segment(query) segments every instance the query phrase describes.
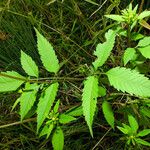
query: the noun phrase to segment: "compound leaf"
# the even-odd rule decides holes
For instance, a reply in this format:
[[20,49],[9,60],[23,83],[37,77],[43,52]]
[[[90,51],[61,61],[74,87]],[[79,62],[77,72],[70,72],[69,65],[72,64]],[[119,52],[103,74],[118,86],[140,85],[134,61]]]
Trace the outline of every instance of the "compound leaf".
[[127,92],[131,94],[131,95],[134,94],[138,96],[147,97],[149,97],[150,95],[150,80],[146,77],[143,76],[145,75],[140,74],[136,71],[135,70],[127,69],[123,67],[118,67],[111,69],[106,73],[108,77],[110,84],[115,87],[118,91],[121,90],[123,92]]
[[64,135],[62,129],[58,126],[55,131],[52,138],[52,147],[53,145],[54,150],[63,150],[64,142]]
[[96,108],[98,93],[98,81],[97,77],[93,76],[89,76],[84,83],[84,87],[82,96],[82,100],[83,114],[85,117],[85,119],[89,128],[92,138],[93,136],[92,126],[94,115]]
[[107,41],[102,44],[101,43],[97,45],[96,50],[95,52],[94,50],[94,55],[98,57],[97,58],[93,63],[93,65],[96,70],[104,64],[108,58],[114,46],[116,34],[116,31],[110,30],[105,34],[106,40]]
[[21,86],[21,83],[22,85],[25,81],[25,78],[16,72],[14,71],[8,71],[6,72],[1,72],[0,75],[0,92],[6,92],[18,90],[16,89]]
[[58,90],[58,85],[59,85],[56,81],[56,83],[51,84],[44,92],[41,96],[39,100],[37,111],[37,132],[38,132],[40,127],[45,119],[48,115],[52,105],[54,101]]
[[32,59],[32,58],[22,51],[21,52],[21,63],[22,67],[26,73],[30,76],[33,76],[38,77],[39,72],[38,74],[38,68],[36,64]]
[[103,100],[102,107],[103,113],[106,120],[111,127],[114,128],[114,115],[113,111],[109,102],[105,100],[104,102]]
[[59,63],[56,55],[54,50],[53,49],[52,45],[49,43],[45,37],[41,35],[37,29],[35,29],[37,37],[37,41],[38,51],[40,55],[41,59],[42,62],[46,70],[50,72],[57,73],[59,69]]
[[33,105],[36,99],[37,87],[39,85],[35,84],[31,84],[27,83],[24,90],[25,90],[22,94],[20,98],[19,97],[20,101],[20,109],[21,121],[22,121]]

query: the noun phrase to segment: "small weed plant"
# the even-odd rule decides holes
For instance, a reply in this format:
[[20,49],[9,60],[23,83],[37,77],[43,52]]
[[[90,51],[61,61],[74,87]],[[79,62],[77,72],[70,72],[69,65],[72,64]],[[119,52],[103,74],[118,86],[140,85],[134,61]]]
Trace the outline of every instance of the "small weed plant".
[[[26,73],[27,77],[21,75],[14,71],[0,72],[0,92],[13,92],[17,91],[20,93],[20,97],[15,102],[12,108],[13,111],[17,104],[20,104],[20,111],[21,121],[28,117],[37,114],[37,133],[40,137],[44,136],[51,139],[54,150],[62,150],[64,145],[64,139],[63,126],[68,123],[77,121],[78,117],[84,116],[86,122],[92,137],[94,137],[92,126],[98,110],[102,110],[107,123],[114,129],[118,129],[124,134],[119,139],[124,141],[126,147],[140,147],[141,145],[150,146],[150,143],[143,138],[150,133],[150,129],[139,121],[137,121],[145,117],[148,121],[150,117],[150,81],[148,77],[148,70],[145,68],[145,76],[138,66],[143,66],[150,58],[150,37],[134,32],[135,27],[139,22],[142,26],[144,21],[143,19],[150,16],[150,11],[144,11],[138,15],[137,13],[138,5],[133,9],[131,3],[128,8],[122,11],[122,15],[106,15],[106,17],[116,21],[116,25],[115,28],[109,29],[105,34],[106,42],[98,44],[94,53],[95,58],[90,67],[89,76],[87,76],[83,82],[83,86],[81,102],[81,106],[74,107],[64,112],[60,111],[61,98],[59,94],[60,79],[64,80],[59,75],[60,68],[63,67],[63,63],[59,63],[58,59],[52,46],[40,33],[36,28],[35,30],[37,38],[37,47],[43,66],[51,76],[50,78],[42,78],[39,68],[31,57],[21,50],[21,58],[20,58],[22,67]],[[130,111],[126,112],[127,113],[121,112],[128,118],[128,122],[121,123],[115,114],[119,114],[110,101],[115,101],[115,92],[112,87],[119,91],[127,97],[122,105],[122,109],[128,107]],[[113,55],[111,54],[114,49],[118,37],[127,39],[121,57],[120,65],[112,68],[105,63],[110,59],[115,61]]]

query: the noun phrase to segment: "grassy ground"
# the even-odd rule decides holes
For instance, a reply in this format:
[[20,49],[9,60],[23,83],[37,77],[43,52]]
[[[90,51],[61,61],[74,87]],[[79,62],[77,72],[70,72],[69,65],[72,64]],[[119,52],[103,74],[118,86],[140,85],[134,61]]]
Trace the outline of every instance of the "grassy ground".
[[[100,42],[104,42],[104,32],[115,25],[112,21],[105,18],[103,15],[113,13],[118,13],[129,4],[130,1],[110,0],[94,0],[94,4],[84,0],[58,0],[54,1],[46,0],[36,0],[32,1],[28,0],[4,0],[0,2],[0,71],[11,70],[19,71],[22,75],[25,72],[21,69],[20,62],[20,50],[24,50],[28,54],[32,56],[38,65],[42,67],[37,50],[35,33],[33,27],[36,27],[53,45],[60,62],[66,62],[61,72],[65,76],[83,77],[87,75],[83,70],[88,70],[88,65],[94,60],[93,53],[97,44]],[[27,120],[27,122],[22,124],[19,122],[18,108],[11,112],[11,107],[18,96],[19,95],[10,93],[10,95],[0,94],[0,127],[3,125],[11,125],[8,127],[0,128],[0,149],[9,150],[17,149],[24,150],[38,149],[42,150],[51,149],[51,144],[49,140],[40,139],[36,136],[35,129],[36,125],[33,117],[33,120]],[[63,129],[65,132],[65,150],[86,150],[90,149],[115,150],[122,150],[124,145],[125,144],[119,141],[120,135],[109,128],[102,115],[98,114],[100,119],[97,118],[94,125],[95,136],[94,140],[90,137],[88,129],[82,117],[77,123],[70,125]],[[79,103],[81,98],[81,90],[82,84],[75,81],[70,83],[71,82],[62,83],[62,88],[60,92],[63,98],[62,103],[65,108],[69,105],[75,105]],[[143,6],[143,10],[150,7],[150,2],[146,1]],[[133,3],[136,4],[141,2],[134,0]],[[43,76],[48,75],[44,72],[42,72]],[[98,148],[94,146],[98,144]],[[14,125],[10,123],[16,123]]]

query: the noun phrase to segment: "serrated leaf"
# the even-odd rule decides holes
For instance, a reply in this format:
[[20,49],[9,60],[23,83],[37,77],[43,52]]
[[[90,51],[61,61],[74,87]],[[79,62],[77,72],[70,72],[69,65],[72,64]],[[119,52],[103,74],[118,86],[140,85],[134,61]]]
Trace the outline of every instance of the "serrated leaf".
[[146,58],[150,59],[150,44],[149,46],[138,48],[138,49],[142,55]]
[[76,120],[76,118],[72,116],[65,114],[61,114],[59,118],[59,121],[61,124],[65,124],[70,122]]
[[131,128],[134,133],[137,133],[139,126],[137,121],[131,114],[129,115],[128,116],[128,120]]
[[123,56],[124,66],[131,60],[133,59],[136,53],[135,49],[133,48],[127,48],[125,51],[124,55]]
[[47,116],[48,116],[49,112],[54,101],[57,93],[59,84],[58,83],[54,83],[52,84],[44,91],[43,96],[42,94],[39,100],[37,111],[37,131],[38,133],[39,129]]
[[111,14],[112,15],[105,15],[105,17],[106,17],[119,22],[123,22],[124,20],[123,16],[119,15],[115,15]]
[[102,44],[101,43],[97,45],[96,50],[95,52],[94,50],[94,55],[98,57],[97,58],[93,63],[93,65],[96,70],[104,64],[108,58],[114,46],[116,34],[116,31],[110,30],[105,34],[106,40],[107,41]]
[[37,43],[38,51],[40,55],[41,60],[46,70],[50,72],[57,73],[59,69],[59,63],[56,55],[54,50],[53,49],[52,45],[49,43],[45,37],[41,35],[37,29],[35,29],[37,37]]
[[66,112],[67,115],[74,116],[79,116],[83,115],[83,111],[82,106],[78,106],[80,107],[74,107],[70,109]]
[[137,137],[140,137],[138,136],[142,137],[147,135],[150,134],[150,129],[145,129],[141,131],[137,134]]
[[[6,72],[1,72],[0,77],[0,92],[6,92],[18,90],[16,89],[19,88],[21,85],[22,84],[25,82],[25,78],[16,72],[14,71],[8,71]],[[23,80],[16,79],[19,78]],[[6,76],[3,76],[4,74]],[[1,75],[2,73],[3,75]]]
[[98,81],[97,77],[93,76],[89,76],[84,83],[84,87],[82,96],[82,100],[83,114],[85,117],[85,119],[89,128],[91,135],[93,138],[93,133],[92,128],[93,120],[96,108],[98,93]]
[[139,138],[135,138],[136,143],[141,144],[146,146],[150,146],[150,143],[146,141]]
[[137,46],[138,47],[144,47],[150,45],[150,37],[144,37],[144,38],[140,40]]
[[115,87],[118,91],[121,90],[123,92],[129,92],[127,93],[138,95],[136,96],[149,97],[150,95],[150,80],[146,77],[143,76],[145,75],[140,74],[136,71],[135,70],[127,69],[123,67],[118,67],[111,69],[106,73],[108,77],[110,84]]
[[102,106],[102,110],[105,118],[109,125],[114,129],[114,115],[113,111],[109,102],[105,100],[104,102],[103,100]]
[[140,14],[138,17],[139,21],[140,20],[146,17],[150,16],[150,11],[144,11],[141,13]]
[[58,126],[55,131],[52,138],[52,147],[53,145],[54,150],[63,150],[64,142],[64,135],[62,129]]
[[36,89],[38,85],[36,84],[31,84],[27,83],[25,87],[25,90],[27,90],[27,92],[23,92],[20,98],[19,97],[20,101],[20,109],[21,121],[22,121],[33,105],[36,99],[36,95],[37,91]]
[[38,68],[36,64],[32,59],[32,58],[22,51],[21,52],[21,63],[22,67],[26,73],[30,76],[33,76],[38,77],[39,71],[38,73]]

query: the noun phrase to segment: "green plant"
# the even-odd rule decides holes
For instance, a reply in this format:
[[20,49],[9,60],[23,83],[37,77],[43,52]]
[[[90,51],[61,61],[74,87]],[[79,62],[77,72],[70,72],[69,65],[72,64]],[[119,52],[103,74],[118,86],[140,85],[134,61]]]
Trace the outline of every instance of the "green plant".
[[[64,62],[59,64],[59,62],[51,44],[41,35],[37,29],[35,29],[37,37],[37,45],[39,54],[44,67],[49,73],[49,75],[54,77],[45,78],[41,78],[43,69],[39,71],[38,67],[31,57],[22,51],[21,52],[21,64],[28,77],[23,76],[14,71],[0,72],[0,92],[5,92],[16,91],[21,85],[21,89],[17,91],[22,95],[16,100],[13,109],[20,102],[20,109],[21,121],[28,117],[28,113],[32,110],[33,106],[37,107],[32,114],[33,115],[37,112],[37,133],[40,137],[46,135],[46,138],[52,137],[52,144],[55,150],[59,150],[63,149],[64,139],[63,130],[64,124],[77,120],[75,116],[80,116],[84,115],[86,121],[90,131],[91,136],[94,137],[92,127],[96,114],[97,104],[101,104],[104,116],[109,125],[114,129],[117,122],[114,114],[117,113],[113,111],[113,106],[110,100],[116,98],[112,96],[109,97],[109,87],[111,90],[111,86],[127,95],[127,99],[130,99],[129,104],[133,104],[135,100],[131,98],[137,98],[137,103],[150,97],[150,79],[136,70],[138,60],[143,56],[146,57],[141,59],[143,64],[149,56],[148,50],[150,45],[149,41],[149,37],[140,36],[138,39],[141,39],[135,47],[130,47],[132,44],[132,40],[137,40],[133,35],[131,31],[136,24],[136,22],[142,18],[137,17],[136,13],[137,5],[132,11],[132,5],[130,4],[128,11],[123,11],[123,16],[116,16],[121,19],[116,21],[126,22],[128,29],[126,34],[126,30],[117,25],[116,29],[109,29],[105,34],[106,42],[98,44],[94,53],[96,59],[89,68],[85,71],[88,75],[84,81],[83,80],[84,86],[82,96],[82,107],[78,107],[62,113],[59,109],[60,100],[55,101],[59,88],[60,81],[66,79],[66,80],[71,78],[59,77],[59,71],[61,67],[63,67]],[[128,47],[122,47],[126,49],[123,55],[124,66],[128,65],[128,68],[122,67],[121,63],[118,65],[110,69],[110,66],[106,63],[110,55],[113,61],[113,57],[111,54],[115,46],[115,42],[118,36],[125,35],[128,40]],[[136,133],[134,133],[137,137],[144,131],[137,133],[139,127],[134,118],[129,116],[129,121],[131,130],[130,138],[133,136],[133,131],[135,131],[132,127],[136,127]],[[142,144],[140,139],[136,137],[132,143],[136,142]],[[108,17],[113,19],[114,16],[109,15]],[[149,16],[149,10],[147,14],[146,16]],[[148,134],[150,129],[146,130]],[[135,109],[137,107],[131,106]],[[121,127],[117,128],[121,130]],[[61,142],[58,145],[57,142]]]
[[125,137],[121,138],[121,140],[126,140],[126,144],[129,145],[132,143],[134,146],[139,145],[141,145],[150,146],[150,143],[146,141],[141,139],[141,137],[143,137],[149,134],[150,134],[150,129],[145,129],[141,131],[138,132],[139,127],[138,123],[134,117],[131,114],[129,115],[128,116],[129,125],[124,124],[123,122],[122,126],[123,124],[123,127],[117,126],[118,129],[124,134],[125,134]]

